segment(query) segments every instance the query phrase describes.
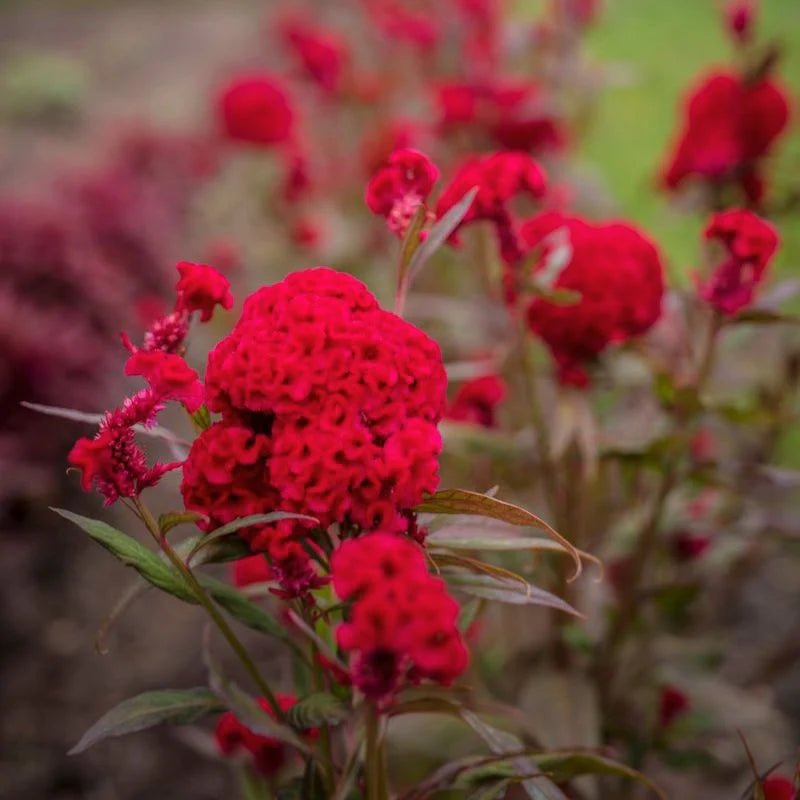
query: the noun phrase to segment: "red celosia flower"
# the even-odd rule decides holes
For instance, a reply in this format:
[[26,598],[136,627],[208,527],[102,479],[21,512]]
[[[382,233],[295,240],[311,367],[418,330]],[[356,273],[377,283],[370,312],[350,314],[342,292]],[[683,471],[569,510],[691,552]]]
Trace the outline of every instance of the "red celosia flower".
[[762,781],[762,787],[765,800],[796,800],[796,796],[792,780],[787,777],[779,775],[771,775]]
[[505,383],[499,376],[491,374],[483,376],[467,381],[460,387],[446,413],[446,418],[453,420],[473,423],[488,428],[496,427],[496,409],[505,397],[507,388]]
[[[547,282],[551,288],[574,291],[579,298],[575,303],[560,304],[540,296],[534,296],[527,305],[526,313],[529,326],[549,347],[557,364],[559,381],[578,386],[587,386],[589,378],[584,367],[610,344],[624,342],[647,331],[660,316],[663,291],[663,269],[658,251],[653,244],[634,228],[622,223],[596,224],[555,212],[547,212],[526,222],[521,229],[521,238],[529,249],[541,247],[540,255],[534,266],[533,276]],[[561,228],[569,242],[559,242],[556,233]],[[565,258],[568,262],[554,264],[557,274],[553,274],[553,261]]]
[[761,159],[767,155],[773,143],[786,126],[789,115],[788,99],[780,87],[767,78],[749,82],[737,75],[724,72],[716,72],[706,77],[688,98],[683,128],[663,177],[666,187],[674,191],[690,178],[697,177],[717,185],[732,182],[738,183],[746,196],[753,203],[760,202],[763,192],[763,182],[759,171]]
[[106,414],[94,439],[83,437],[77,441],[68,456],[69,463],[82,471],[82,488],[88,492],[95,486],[105,498],[105,504],[110,505],[121,497],[137,497],[142,490],[157,484],[165,472],[180,466],[180,462],[166,463],[157,463],[152,467],[147,466],[145,455],[136,442],[133,427],[138,424],[149,425],[153,423],[156,415],[162,408],[161,398],[148,388],[125,400],[124,405]]
[[306,75],[328,94],[335,94],[341,87],[343,75],[349,59],[349,50],[345,41],[334,32],[317,26],[302,18],[294,17],[284,20],[280,27],[280,34],[285,44],[291,51]]
[[240,588],[248,586],[255,583],[265,583],[271,581],[273,577],[272,571],[268,562],[262,553],[239,559],[234,562],[232,569],[232,577],[234,585]]
[[[294,273],[278,284],[260,289],[248,298],[235,330],[211,351],[205,376],[208,407],[223,414],[223,421],[209,427],[194,443],[185,466],[182,490],[186,507],[208,515],[218,525],[244,515],[275,510],[305,513],[318,519],[322,528],[338,522],[344,532],[354,529],[418,534],[411,509],[438,484],[438,454],[442,445],[436,426],[443,413],[446,380],[438,346],[418,329],[380,308],[366,288],[352,277],[323,268]],[[254,549],[267,551],[279,581],[282,574],[298,592],[302,580],[315,580],[299,538],[308,536],[309,525],[287,521],[242,533]]]
[[290,204],[295,204],[308,195],[312,189],[312,183],[308,159],[301,150],[295,148],[283,155],[284,171],[281,193],[283,200]]
[[337,628],[337,643],[341,649],[352,653],[351,672],[353,684],[374,702],[384,706],[404,683],[427,679],[448,685],[466,669],[468,654],[456,625],[458,606],[448,594],[444,582],[428,574],[423,551],[409,540],[391,534],[372,534],[344,543],[333,553],[331,565],[335,590],[340,597],[353,603],[349,618]]
[[269,75],[255,74],[238,76],[231,81],[221,93],[218,104],[218,111],[222,127],[229,138],[257,145],[266,146],[285,143],[291,140],[293,133],[294,113],[287,95],[279,79]]
[[771,225],[751,212],[744,210],[732,210],[713,215],[704,233],[706,239],[719,242],[726,250],[726,257],[715,269],[707,282],[699,286],[700,297],[726,315],[733,315],[750,304],[759,285],[764,277],[767,266],[778,246],[778,234]]
[[176,309],[188,312],[200,311],[202,323],[210,320],[216,305],[220,305],[223,309],[230,309],[233,304],[233,297],[230,291],[230,285],[227,279],[211,266],[187,262],[178,262],[177,267],[180,277],[176,285],[178,296]]
[[[545,194],[546,182],[544,173],[536,161],[524,153],[503,151],[484,157],[471,157],[462,163],[438,200],[436,213],[439,218],[461,200],[471,188],[478,187],[477,194],[459,227],[475,221],[485,220],[494,223],[504,261],[510,264],[516,263],[522,256],[519,245],[515,219],[511,206],[515,197],[528,195],[533,200],[539,199]],[[457,243],[457,237],[455,232],[450,240]]]
[[191,369],[180,355],[159,351],[140,351],[133,354],[128,360],[125,367],[125,375],[141,375],[147,380],[155,394],[162,399],[180,401],[190,413],[194,413],[203,402],[203,387],[195,370]]
[[366,204],[373,213],[386,217],[389,228],[402,238],[415,213],[428,197],[439,175],[439,171],[427,156],[417,150],[405,149],[396,151],[390,155],[387,161],[372,177],[367,187],[365,196]]
[[293,221],[290,231],[290,235],[293,243],[299,247],[306,249],[313,250],[319,246],[324,236],[324,230],[320,222],[313,217],[304,214]]
[[751,37],[756,11],[754,0],[728,0],[724,8],[726,28],[736,42],[741,44],[747,42]]
[[676,718],[690,709],[690,702],[687,696],[681,691],[675,687],[670,685],[666,685],[661,688],[659,700],[659,727],[666,730]]
[[[290,748],[282,741],[253,732],[237,719],[232,712],[228,711],[219,718],[215,731],[215,739],[220,752],[227,756],[233,756],[239,753],[245,753],[256,770],[263,775],[272,776],[279,772],[288,762]],[[283,711],[290,709],[297,701],[296,697],[288,695],[278,694],[276,700]],[[259,698],[258,703],[264,711],[273,716],[272,710],[265,698]]]

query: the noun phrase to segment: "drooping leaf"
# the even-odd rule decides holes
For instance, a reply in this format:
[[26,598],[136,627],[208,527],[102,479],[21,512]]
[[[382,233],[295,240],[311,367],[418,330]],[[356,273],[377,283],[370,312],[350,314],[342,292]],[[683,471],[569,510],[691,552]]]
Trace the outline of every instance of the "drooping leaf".
[[554,608],[579,617],[583,616],[567,602],[553,594],[530,584],[525,586],[515,581],[504,578],[487,575],[480,575],[461,572],[447,572],[442,575],[452,588],[480,598],[518,605],[539,605]]
[[81,753],[101,740],[138,731],[164,723],[179,724],[189,724],[206,715],[225,710],[215,694],[205,687],[198,687],[193,689],[159,690],[146,692],[122,702],[103,715],[82,737],[78,743],[68,752],[72,755]]
[[301,730],[326,724],[335,725],[347,718],[349,712],[347,706],[338,698],[329,692],[317,692],[304,697],[287,711],[287,718],[294,727]]
[[[513,759],[512,763],[518,775],[530,775],[521,782],[521,786],[531,800],[567,800],[566,796],[549,778],[542,776],[533,776],[541,769],[529,756],[521,756]],[[463,707],[460,711],[461,717],[484,741],[493,753],[500,755],[522,750],[524,746],[521,740],[515,734],[495,728],[487,723],[472,711]]]
[[276,511],[263,514],[257,514],[239,518],[210,532],[200,539],[193,551],[189,553],[189,560],[193,559],[197,552],[222,538],[251,525],[262,525],[289,519],[302,520],[318,524],[318,520],[310,516],[288,512]]
[[576,751],[560,751],[558,752],[542,753],[531,756],[533,761],[556,782],[563,783],[583,775],[605,775],[621,777],[638,782],[646,786],[661,800],[665,800],[665,796],[661,791],[651,780],[641,773],[625,765],[611,759],[595,753]]
[[149,583],[190,603],[197,602],[192,592],[178,573],[160,559],[156,553],[146,548],[136,540],[102,521],[85,517],[63,509],[51,509],[84,530],[96,541],[126,565],[132,567]]
[[454,205],[429,231],[426,239],[415,251],[408,266],[408,282],[412,283],[430,258],[446,241],[464,218],[469,210],[476,195],[477,195],[479,186],[470,189],[459,202]]
[[552,538],[566,549],[575,563],[573,579],[579,575],[582,569],[581,559],[578,550],[566,539],[541,518],[518,506],[479,493],[458,489],[447,489],[439,491],[425,499],[415,510],[419,512],[428,512],[438,514],[464,514],[482,516],[501,520],[517,526],[534,527],[543,530]]

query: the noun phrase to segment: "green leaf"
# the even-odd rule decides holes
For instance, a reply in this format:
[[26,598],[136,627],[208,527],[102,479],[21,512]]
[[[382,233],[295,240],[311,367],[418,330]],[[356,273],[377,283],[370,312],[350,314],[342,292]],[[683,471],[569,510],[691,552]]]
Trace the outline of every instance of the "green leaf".
[[397,282],[398,289],[404,285],[407,277],[409,265],[414,254],[420,246],[420,235],[425,223],[427,212],[426,208],[424,204],[420,204],[411,220],[404,237],[401,248],[400,259]]
[[214,542],[243,528],[253,525],[267,524],[287,519],[303,520],[319,524],[316,518],[305,515],[288,512],[276,511],[263,514],[257,514],[239,518],[210,532],[200,539],[195,547],[189,554],[190,561],[200,550]]
[[766,309],[754,308],[737,313],[734,317],[726,318],[725,323],[729,325],[746,323],[755,324],[773,324],[778,323],[791,324],[795,325],[800,323],[800,316],[782,313],[777,311]]
[[106,713],[85,733],[77,744],[69,751],[70,755],[81,753],[101,740],[138,731],[164,723],[179,724],[189,724],[206,715],[224,710],[216,695],[204,686],[190,689],[164,690],[149,691],[124,701]]
[[467,631],[477,618],[482,608],[483,600],[479,598],[475,598],[462,605],[459,614],[457,624],[459,630],[463,635]]
[[318,727],[325,724],[336,725],[344,720],[349,715],[349,709],[340,699],[328,692],[317,692],[301,699],[287,711],[287,719],[296,729],[303,730],[313,727]]
[[576,616],[583,616],[564,600],[551,593],[527,583],[525,584],[506,578],[483,574],[479,575],[460,572],[447,572],[442,575],[452,588],[480,598],[518,605],[539,605],[554,608]]
[[640,772],[616,761],[594,753],[575,751],[536,754],[531,757],[534,762],[555,781],[559,783],[564,783],[583,775],[607,775],[625,778],[638,782],[646,786],[661,800],[665,800],[665,796],[655,784]]
[[63,509],[51,509],[84,530],[96,541],[126,565],[132,567],[149,583],[190,603],[197,603],[196,599],[181,577],[169,566],[162,561],[155,552],[149,550],[131,537],[101,521],[85,517]]
[[[461,717],[484,741],[494,754],[502,754],[522,750],[524,746],[521,740],[515,734],[495,728],[487,723],[469,709],[463,708],[459,711]],[[531,800],[568,800],[562,791],[548,778],[542,776],[526,778],[521,782],[521,786]],[[538,771],[541,767],[533,762],[531,757],[521,756],[513,759],[512,764],[519,775],[530,775]]]
[[158,517],[158,524],[161,534],[164,535],[175,527],[186,524],[194,524],[205,518],[204,515],[189,511],[181,512],[170,512],[162,514]]
[[250,628],[268,634],[285,642],[299,654],[303,653],[284,627],[279,624],[271,615],[250,600],[241,592],[228,584],[206,575],[194,574],[198,581],[210,596],[231,615]]
[[425,499],[415,510],[419,512],[427,512],[437,514],[463,514],[481,516],[500,520],[517,526],[538,528],[545,532],[568,551],[576,565],[573,579],[579,575],[582,569],[581,559],[578,550],[566,539],[541,518],[520,507],[483,494],[459,489],[448,489],[439,491]]
[[415,251],[408,266],[408,283],[412,282],[435,252],[439,249],[456,229],[468,212],[479,189],[477,186],[470,189],[457,204],[452,207],[429,231],[426,239]]

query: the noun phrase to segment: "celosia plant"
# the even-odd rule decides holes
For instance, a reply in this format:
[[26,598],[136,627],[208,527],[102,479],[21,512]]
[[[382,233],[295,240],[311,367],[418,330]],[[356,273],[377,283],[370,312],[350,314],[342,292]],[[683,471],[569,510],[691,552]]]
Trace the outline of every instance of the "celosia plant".
[[[494,729],[472,710],[468,692],[454,687],[469,667],[467,631],[485,599],[574,610],[565,602],[515,574],[461,553],[447,533],[447,515],[475,515],[544,531],[547,536],[522,535],[519,548],[561,552],[581,568],[581,554],[550,526],[522,508],[470,491],[438,489],[439,422],[446,410],[446,379],[438,345],[418,328],[382,308],[363,284],[348,275],[323,267],[297,272],[248,296],[234,330],[210,351],[203,382],[181,357],[194,311],[204,323],[218,306],[231,307],[227,281],[208,265],[180,263],[175,310],[152,325],[141,348],[124,338],[131,353],[125,372],[144,377],[149,385],[105,416],[95,437],[79,439],[69,456],[87,491],[96,488],[109,504],[120,501],[132,510],[163,553],[163,561],[133,538],[101,522],[60,511],[152,584],[182,600],[202,605],[244,667],[258,694],[251,696],[222,673],[208,640],[205,646],[211,688],[149,692],[120,704],[88,731],[76,751],[104,737],[163,722],[185,722],[221,712],[214,731],[218,752],[244,766],[248,789],[266,797],[269,791],[300,791],[302,797],[390,797],[385,744],[392,718],[419,710],[458,716],[488,742],[492,755],[431,774],[411,793],[442,789],[456,781],[468,787],[491,765],[506,783],[519,783],[529,797],[565,797],[550,778],[573,754],[535,755],[514,735]],[[183,460],[150,465],[136,435],[149,429],[168,402],[181,403],[199,432]],[[291,694],[278,692],[227,620],[230,616],[285,645],[296,674],[305,676]],[[464,392],[451,414],[490,426],[504,387],[494,375],[483,391]],[[181,468],[183,509],[155,518],[146,497],[166,472]],[[472,192],[422,239],[411,230],[403,246],[412,255],[432,241],[443,242],[464,217],[476,194]],[[206,575],[202,565],[234,559],[233,586]],[[177,525],[195,524],[200,531],[181,542],[173,541]],[[592,772],[602,763],[590,758],[582,769]]]

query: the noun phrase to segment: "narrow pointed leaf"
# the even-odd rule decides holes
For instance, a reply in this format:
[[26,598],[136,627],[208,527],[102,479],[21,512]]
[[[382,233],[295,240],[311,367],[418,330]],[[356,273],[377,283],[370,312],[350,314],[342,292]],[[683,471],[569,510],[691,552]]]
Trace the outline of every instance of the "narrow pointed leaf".
[[51,509],[84,530],[97,542],[126,565],[132,567],[149,583],[190,603],[197,603],[196,599],[181,577],[154,552],[141,545],[138,541],[102,521],[85,517],[63,509]]
[[530,584],[524,586],[515,581],[489,575],[481,575],[458,572],[448,573],[443,575],[449,586],[456,590],[461,591],[476,597],[517,605],[539,605],[554,608],[576,616],[581,617],[580,613],[564,600],[553,594]]
[[468,212],[478,191],[477,186],[469,190],[460,201],[456,204],[429,230],[427,238],[415,251],[408,266],[408,279],[409,283],[414,280],[430,258],[445,242],[456,229]]
[[570,752],[556,752],[536,754],[531,757],[541,770],[547,773],[555,782],[564,783],[583,775],[606,775],[626,778],[641,783],[649,788],[655,796],[661,800],[665,800],[665,796],[653,782],[641,773],[625,765],[600,755],[587,752],[574,751]]
[[516,526],[533,527],[543,530],[552,538],[567,550],[575,563],[573,579],[581,573],[582,566],[579,552],[571,543],[542,519],[521,507],[479,493],[458,489],[451,489],[439,491],[425,499],[415,510],[437,514],[462,514],[482,516],[501,520]]
[[[521,740],[514,734],[495,728],[487,723],[471,710],[463,708],[459,711],[461,717],[484,741],[495,754],[506,754],[521,750],[524,746]],[[517,757],[511,761],[518,775],[532,775],[521,781],[521,786],[531,800],[568,800],[562,791],[549,779],[543,776],[532,776],[539,771],[539,767],[528,757]]]
[[81,753],[101,740],[138,731],[164,723],[179,724],[189,724],[206,715],[225,710],[215,694],[205,687],[188,689],[150,691],[124,701],[105,714],[87,731],[76,745],[69,751],[70,755]]

